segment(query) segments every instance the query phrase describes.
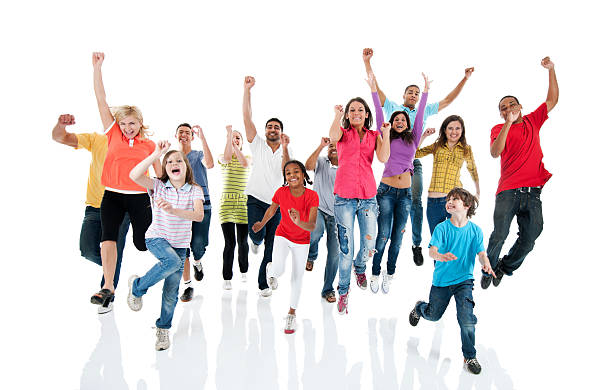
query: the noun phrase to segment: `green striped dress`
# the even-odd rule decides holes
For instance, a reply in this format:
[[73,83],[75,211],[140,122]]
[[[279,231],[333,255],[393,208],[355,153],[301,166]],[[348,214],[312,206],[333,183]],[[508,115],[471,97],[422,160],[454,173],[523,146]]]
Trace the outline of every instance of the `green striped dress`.
[[249,176],[250,168],[244,168],[234,154],[230,163],[225,164],[220,161],[223,181],[223,185],[219,210],[220,223],[248,224],[247,213],[247,197],[245,190]]

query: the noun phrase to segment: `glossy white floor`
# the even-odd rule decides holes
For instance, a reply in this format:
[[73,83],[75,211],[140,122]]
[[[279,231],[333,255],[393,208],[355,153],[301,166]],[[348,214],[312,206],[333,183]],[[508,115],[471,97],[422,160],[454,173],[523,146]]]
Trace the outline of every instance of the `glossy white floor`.
[[[612,271],[609,250],[608,200],[610,191],[607,147],[610,125],[605,113],[612,83],[609,70],[608,16],[599,1],[427,2],[316,1],[289,3],[284,1],[166,2],[109,0],[102,5],[76,0],[13,2],[0,16],[4,60],[0,65],[0,104],[3,114],[5,187],[2,193],[3,268],[0,278],[2,300],[0,389],[232,389],[306,388],[395,389],[592,389],[609,388],[610,313],[608,278]],[[281,278],[279,290],[269,299],[258,298],[256,276],[261,256],[251,256],[248,284],[235,283],[231,292],[221,290],[222,235],[214,213],[203,283],[197,283],[194,302],[177,305],[168,352],[154,351],[154,323],[160,308],[160,286],[152,288],[140,313],[131,312],[125,303],[126,280],[133,273],[144,273],[156,260],[148,253],[139,253],[128,243],[115,312],[100,317],[88,300],[98,285],[101,269],[78,256],[78,241],[90,155],[52,142],[49,134],[59,114],[72,112],[78,121],[69,132],[102,131],[91,86],[91,51],[105,51],[104,79],[110,104],[138,104],[157,141],[172,138],[177,124],[186,121],[202,125],[214,156],[223,150],[226,123],[243,132],[241,106],[243,76],[254,75],[253,114],[257,127],[272,115],[282,118],[296,157],[304,161],[328,131],[334,106],[360,95],[370,102],[361,56],[362,47],[374,47],[373,67],[386,96],[399,102],[406,84],[421,83],[421,70],[434,80],[428,101],[441,101],[460,80],[467,65],[477,68],[458,98],[443,113],[429,118],[427,127],[438,127],[447,115],[461,114],[479,171],[482,203],[474,220],[489,237],[500,162],[489,157],[489,130],[499,119],[496,104],[507,93],[518,96],[527,114],[545,99],[548,79],[538,62],[547,54],[555,61],[561,99],[540,133],[546,167],[554,175],[543,191],[545,230],[521,269],[498,288],[474,289],[478,357],[484,369],[478,377],[463,372],[459,331],[452,302],[440,323],[421,321],[415,329],[408,324],[408,314],[417,299],[427,299],[432,275],[432,260],[417,268],[412,262],[407,236],[389,296],[352,288],[347,316],[338,316],[334,307],[320,300],[325,250],[323,246],[314,271],[305,275],[295,336],[285,336],[282,330],[288,302],[289,274]],[[208,171],[213,206],[219,198],[219,168]],[[426,189],[431,171],[431,157],[423,160]],[[472,181],[464,171],[463,184],[473,192]],[[374,161],[375,177],[379,180],[383,165]],[[424,244],[430,239],[424,223]]]

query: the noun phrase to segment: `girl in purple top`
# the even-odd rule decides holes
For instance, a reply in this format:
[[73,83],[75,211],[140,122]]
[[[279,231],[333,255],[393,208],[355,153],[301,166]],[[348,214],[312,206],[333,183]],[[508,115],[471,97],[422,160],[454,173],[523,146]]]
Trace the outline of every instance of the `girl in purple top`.
[[[377,293],[379,289],[379,284],[378,280],[381,272],[381,262],[387,242],[391,238],[389,249],[386,271],[383,275],[382,286],[383,293],[388,293],[390,282],[393,278],[405,228],[412,202],[411,195],[411,178],[413,171],[413,160],[422,135],[423,121],[429,87],[429,79],[423,74],[425,85],[418,108],[415,123],[411,126],[407,111],[395,111],[390,118],[391,125],[390,140],[390,157],[386,163],[382,178],[378,188],[376,196],[379,208],[379,213],[377,221],[378,231],[375,247],[376,251],[373,260],[370,288],[373,293]],[[378,97],[374,102],[376,111],[382,111]]]

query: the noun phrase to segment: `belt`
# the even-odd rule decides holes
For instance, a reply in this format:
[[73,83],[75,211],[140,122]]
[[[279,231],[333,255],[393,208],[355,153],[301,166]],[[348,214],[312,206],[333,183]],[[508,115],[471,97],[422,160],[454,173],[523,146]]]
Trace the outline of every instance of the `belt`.
[[541,193],[542,186],[539,186],[535,187],[522,187],[515,189],[518,190],[519,192],[528,193],[532,192]]

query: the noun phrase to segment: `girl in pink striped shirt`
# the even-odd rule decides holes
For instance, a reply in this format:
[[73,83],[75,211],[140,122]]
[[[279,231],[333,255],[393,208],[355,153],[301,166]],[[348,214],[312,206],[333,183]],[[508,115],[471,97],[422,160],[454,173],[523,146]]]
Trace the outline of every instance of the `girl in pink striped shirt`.
[[201,187],[195,184],[191,167],[183,152],[173,150],[166,153],[162,162],[163,173],[160,178],[152,179],[146,176],[147,169],[165,153],[171,145],[166,141],[161,141],[156,146],[155,151],[131,170],[130,179],[148,190],[151,201],[153,220],[145,235],[147,249],[160,260],[144,276],[132,275],[128,282],[128,306],[135,311],[142,309],[142,297],[150,287],[164,279],[161,314],[156,323],[157,331],[156,350],[164,350],[171,346],[168,335],[177,301],[180,281],[183,271],[187,248],[190,246],[192,221],[201,222],[204,216],[204,195]]

